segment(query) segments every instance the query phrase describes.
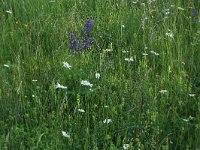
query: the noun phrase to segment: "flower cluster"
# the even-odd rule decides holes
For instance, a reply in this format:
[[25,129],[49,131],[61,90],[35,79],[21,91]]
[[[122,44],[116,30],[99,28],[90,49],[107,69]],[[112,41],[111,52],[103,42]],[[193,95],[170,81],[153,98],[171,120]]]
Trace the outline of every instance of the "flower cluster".
[[73,51],[81,50],[85,50],[89,48],[91,44],[92,40],[92,38],[90,34],[90,32],[92,28],[92,20],[89,16],[86,21],[85,27],[84,28],[82,32],[82,35],[79,37],[77,37],[74,33],[70,32],[68,32],[68,36],[70,40],[70,43],[69,48],[75,50]]

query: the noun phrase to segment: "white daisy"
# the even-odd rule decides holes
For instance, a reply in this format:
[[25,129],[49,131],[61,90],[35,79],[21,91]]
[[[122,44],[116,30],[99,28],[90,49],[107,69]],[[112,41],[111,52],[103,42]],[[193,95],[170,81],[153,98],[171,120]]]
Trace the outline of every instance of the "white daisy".
[[67,62],[63,62],[63,66],[66,68],[71,69],[71,64],[70,66]]
[[103,51],[107,52],[111,52],[113,50],[111,49],[106,49]]
[[167,37],[174,38],[174,34],[171,32],[166,32],[165,34]]
[[127,51],[125,50],[124,50],[123,49],[122,53],[129,53],[128,49]]
[[90,81],[85,80],[82,80],[81,83],[82,85],[92,87],[94,85],[89,82]]
[[110,119],[106,119],[102,122],[105,124],[108,124],[112,122],[112,120]]
[[57,89],[59,88],[63,89],[67,89],[67,87],[62,85],[58,83],[55,85],[56,90]]
[[189,94],[190,97],[194,97],[196,95],[194,94]]
[[148,54],[146,53],[142,53],[143,56],[148,56]]
[[152,51],[149,52],[153,54],[155,54],[153,55],[159,56],[159,53]]
[[12,14],[12,11],[11,10],[7,10],[6,13]]
[[166,90],[160,90],[159,92],[162,94],[166,93],[168,91]]
[[86,112],[85,111],[84,109],[78,109],[77,111],[81,112],[82,113]]
[[95,73],[95,76],[98,80],[100,77],[100,73]]
[[70,138],[70,135],[64,131],[61,131],[62,135],[67,138]]
[[130,148],[130,145],[128,144],[124,144],[123,147],[124,150],[126,150]]
[[125,61],[129,62],[133,62],[133,57],[129,57],[131,58],[125,58]]

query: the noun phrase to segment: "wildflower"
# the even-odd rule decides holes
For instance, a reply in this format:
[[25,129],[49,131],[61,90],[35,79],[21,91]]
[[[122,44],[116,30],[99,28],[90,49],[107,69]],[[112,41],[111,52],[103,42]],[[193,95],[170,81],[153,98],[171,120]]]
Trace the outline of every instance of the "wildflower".
[[67,138],[70,138],[70,135],[64,131],[61,131],[62,135]]
[[143,56],[148,56],[148,54],[146,53],[142,53]]
[[124,27],[125,29],[125,25],[121,25],[123,29]]
[[58,83],[55,85],[56,90],[57,89],[59,88],[63,89],[67,89],[67,87],[62,85]]
[[82,80],[81,83],[83,85],[92,87],[94,85],[89,82],[90,81],[85,80]]
[[12,11],[11,10],[7,10],[6,13],[12,14]]
[[32,80],[32,82],[37,82],[39,80]]
[[165,14],[166,15],[170,14],[169,9],[164,9],[163,11]]
[[165,35],[171,38],[174,38],[174,34],[172,32],[168,32],[166,33],[165,34]]
[[92,92],[94,91],[92,88],[88,89]]
[[35,96],[36,95],[32,95],[33,99]]
[[194,18],[195,17],[198,15],[198,11],[194,8],[192,8],[191,16]]
[[77,42],[76,37],[73,33],[69,32],[68,31],[68,36],[70,39],[70,44],[69,48],[75,50],[77,49]]
[[123,147],[124,150],[126,150],[130,148],[130,145],[128,144],[124,144]]
[[160,90],[159,92],[162,94],[166,93],[168,91],[166,90]]
[[182,65],[185,65],[185,62],[181,62]]
[[133,62],[133,57],[129,57],[131,58],[125,58],[125,61],[129,62]]
[[194,97],[196,95],[194,94],[189,94],[190,97]]
[[98,80],[100,77],[100,73],[95,73],[95,76]]
[[195,118],[190,115],[187,119],[182,119],[183,121],[188,122],[194,119]]
[[88,37],[85,44],[84,49],[88,49],[92,40],[92,38],[90,37]]
[[78,109],[79,112],[84,113],[86,111],[83,109]]
[[91,18],[87,18],[87,20],[84,28],[82,34],[82,36],[78,37],[73,33],[72,32],[68,32],[68,36],[70,40],[70,44],[69,48],[75,50],[75,51],[78,50],[88,49],[91,44],[92,38],[89,34],[90,30],[91,32],[92,24],[92,20]]
[[105,104],[104,108],[108,108],[110,106],[106,105]]
[[194,8],[192,8],[191,17],[192,15],[192,21],[194,22],[198,22],[198,10]]
[[63,66],[66,68],[71,69],[71,64],[70,66],[67,62],[63,62]]
[[111,52],[113,50],[111,49],[106,49],[103,51],[107,52]]
[[122,53],[128,53],[130,51],[123,50]]
[[84,34],[89,34],[90,30],[91,31],[92,26],[93,22],[92,24],[92,19],[89,17],[88,16],[84,29],[83,34],[86,35]]
[[5,64],[2,66],[9,68],[10,66],[6,64]]
[[190,121],[187,119],[182,119],[183,121],[188,122]]
[[152,51],[149,52],[153,54],[155,54],[153,55],[159,56],[159,53]]
[[112,122],[112,120],[110,119],[106,119],[102,122],[105,124],[108,124]]

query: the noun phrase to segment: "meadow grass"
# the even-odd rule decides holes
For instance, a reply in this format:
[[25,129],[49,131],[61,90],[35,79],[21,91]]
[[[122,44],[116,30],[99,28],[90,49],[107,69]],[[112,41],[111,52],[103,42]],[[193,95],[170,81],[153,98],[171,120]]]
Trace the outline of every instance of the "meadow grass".
[[[199,12],[200,0],[145,0],[141,1],[121,0],[33,0],[22,1],[6,0],[0,0],[0,7],[0,95],[0,149],[92,149],[96,150],[107,149],[195,149],[200,149],[200,43]],[[93,24],[91,32],[92,43],[89,49],[82,51],[75,51],[69,48],[70,39],[67,35],[68,32],[73,32],[80,36],[88,16],[92,17]],[[80,84],[82,80],[90,81],[90,86]],[[67,68],[62,65],[66,61],[72,68]],[[68,88],[56,88],[57,83]],[[100,78],[95,77],[96,72],[100,74]]]

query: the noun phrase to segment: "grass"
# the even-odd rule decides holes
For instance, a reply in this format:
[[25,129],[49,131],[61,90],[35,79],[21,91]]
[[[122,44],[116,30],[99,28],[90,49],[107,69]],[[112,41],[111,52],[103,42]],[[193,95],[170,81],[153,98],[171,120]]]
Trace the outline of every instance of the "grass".
[[[134,3],[134,1],[92,0],[70,0],[50,1],[38,0],[24,1],[0,0],[0,75],[0,149],[7,149],[125,149],[125,145],[131,149],[200,149],[200,74],[199,15],[200,2],[198,0],[156,1],[151,0]],[[93,42],[89,49],[83,52],[75,52],[69,48],[69,39],[66,33],[70,31],[80,34],[88,16],[92,17],[93,25],[91,33]],[[93,84],[92,88],[81,85],[81,80],[87,80]],[[67,87],[67,89],[56,89],[54,85],[58,83]],[[69,69],[63,67],[64,60],[73,66]],[[100,79],[95,78],[95,73],[100,73]],[[132,57],[133,61],[128,62],[124,59]],[[66,132],[70,137],[63,136],[62,131]],[[197,10],[196,15],[192,14],[193,9]],[[106,119],[111,119],[110,123],[106,123]],[[77,110],[83,109],[84,113]],[[108,48],[112,51],[107,52]]]

